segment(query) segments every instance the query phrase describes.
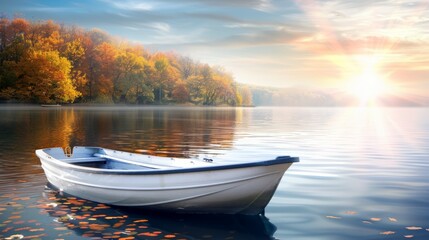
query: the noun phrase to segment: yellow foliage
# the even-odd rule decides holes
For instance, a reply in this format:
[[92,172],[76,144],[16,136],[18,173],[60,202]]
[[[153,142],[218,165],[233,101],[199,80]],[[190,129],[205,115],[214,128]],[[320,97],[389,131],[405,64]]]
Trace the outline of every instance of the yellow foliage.
[[60,57],[58,51],[44,51],[36,50],[34,51],[29,51],[26,57],[22,58],[15,66],[15,71],[18,78],[17,82],[17,86],[15,94],[18,99],[27,100],[43,103],[48,103],[71,102],[81,94],[75,90],[70,77],[71,64],[66,58]]
[[155,101],[160,103],[181,102],[190,102],[207,105],[226,104],[232,105],[251,104],[251,94],[249,89],[237,87],[232,76],[220,67],[212,67],[207,64],[201,64],[189,58],[172,53],[159,53],[152,54],[144,50],[143,46],[129,43],[125,41],[119,42],[100,30],[92,30],[88,31],[75,27],[62,26],[52,21],[30,22],[21,18],[10,20],[6,18],[0,18],[0,74],[0,98],[5,99],[15,99],[27,102],[52,103],[80,101],[93,101],[97,100],[132,103],[151,103]]

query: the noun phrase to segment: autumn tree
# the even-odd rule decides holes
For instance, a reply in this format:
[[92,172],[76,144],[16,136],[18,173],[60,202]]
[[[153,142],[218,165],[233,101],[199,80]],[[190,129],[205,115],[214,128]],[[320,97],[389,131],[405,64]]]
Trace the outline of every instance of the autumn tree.
[[115,102],[127,102],[131,103],[142,102],[149,102],[153,101],[153,94],[149,85],[148,78],[151,72],[150,67],[148,63],[144,57],[134,52],[132,48],[128,48],[121,50],[115,62],[116,70],[114,82],[114,96]]
[[182,79],[185,80],[194,75],[196,75],[196,71],[197,65],[191,58],[187,57],[178,57],[178,63],[179,67],[178,68],[180,72],[181,76]]
[[92,69],[91,76],[91,91],[93,99],[100,99],[108,97],[109,98],[113,95],[114,91],[114,79],[116,74],[115,64],[118,54],[118,49],[113,45],[107,42],[103,42],[94,49],[93,56],[93,61],[91,68]]
[[15,98],[25,101],[29,101],[41,103],[54,103],[73,102],[80,94],[75,90],[70,77],[71,63],[65,58],[60,56],[57,51],[45,51],[36,50],[32,51],[29,51],[25,57],[15,64],[11,65],[16,75],[15,90],[5,89]]
[[252,95],[252,93],[249,87],[245,85],[239,85],[237,91],[237,97],[240,99],[237,101],[237,105],[249,106],[253,104]]
[[154,87],[154,94],[157,102],[162,104],[163,98],[167,100],[169,96],[170,98],[174,87],[175,82],[179,79],[179,74],[177,69],[171,65],[170,61],[166,55],[161,53],[157,53],[152,57],[151,61],[154,63],[155,73],[153,77]]
[[179,81],[176,82],[174,88],[172,92],[172,98],[175,102],[180,103],[184,103],[189,101],[190,99],[190,94],[186,84],[184,81],[179,80]]
[[0,22],[0,54],[0,65],[5,61],[12,61],[16,62],[19,61],[26,51],[28,47],[28,42],[26,36],[29,30],[30,26],[29,22],[24,19],[18,18],[11,21],[3,18]]
[[[116,46],[113,46],[109,37],[105,32],[95,29],[83,32],[80,30],[75,28],[71,28],[70,31],[65,31],[70,37],[74,36],[79,39],[79,44],[82,48],[84,52],[84,56],[80,60],[79,67],[72,70],[79,71],[82,77],[81,81],[75,80],[75,82],[81,82],[77,86],[79,90],[83,93],[83,101],[99,101],[107,96],[107,99],[101,100],[104,101],[111,102],[110,96],[111,96],[113,86],[111,82],[112,78],[110,72],[113,71],[115,55],[116,55]],[[103,70],[109,70],[106,72]]]
[[236,105],[235,99],[235,95],[233,87],[233,81],[231,76],[221,71],[221,69],[211,67],[206,64],[199,66],[198,71],[199,74],[191,77],[188,80],[188,87],[190,90],[191,97],[194,103],[206,105],[215,105],[224,103],[232,105]]
[[27,39],[31,45],[32,48],[40,50],[49,51],[57,50],[58,51],[61,47],[64,41],[60,33],[60,25],[55,23],[51,20],[44,22],[40,22],[32,24],[27,35]]
[[26,35],[30,27],[29,22],[24,19],[20,18],[16,18],[11,21],[3,17],[0,21],[0,98],[8,99],[11,98],[13,92],[16,85],[16,76],[13,69],[15,64],[25,55],[28,50],[29,46],[28,42],[26,39]]
[[69,60],[72,65],[71,76],[72,81],[77,91],[81,92],[82,94],[78,101],[82,101],[90,95],[89,92],[88,76],[91,72],[89,70],[89,65],[87,60],[92,57],[95,50],[95,46],[93,45],[91,40],[87,33],[82,29],[78,27],[74,26],[69,26],[61,25],[59,31],[59,32],[63,39],[62,43],[58,50],[61,56],[65,57]]
[[14,99],[23,101],[42,102],[80,102],[127,103],[148,104],[156,102],[165,104],[190,102],[203,105],[217,105],[221,104],[236,105],[246,104],[252,101],[249,91],[236,84],[231,74],[219,67],[213,67],[173,53],[151,53],[145,50],[142,45],[119,41],[100,30],[85,30],[75,26],[60,25],[50,20],[44,21],[30,22],[21,18],[10,19],[6,18],[0,18],[0,99],[5,100]]

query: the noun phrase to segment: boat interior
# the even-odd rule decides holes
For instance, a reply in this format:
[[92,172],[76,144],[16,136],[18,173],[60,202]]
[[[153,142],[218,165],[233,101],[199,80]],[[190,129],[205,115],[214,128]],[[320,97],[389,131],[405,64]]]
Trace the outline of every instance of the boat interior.
[[[51,157],[70,164],[86,167],[101,169],[131,170],[151,170],[170,169],[175,168],[171,165],[155,164],[150,161],[144,161],[141,154],[139,158],[136,154],[127,153],[118,151],[112,151],[121,154],[125,157],[111,156],[105,152],[110,150],[94,147],[74,147],[72,152],[70,148],[61,149],[63,148],[51,148],[42,150]],[[148,160],[153,157],[147,156]]]
[[80,159],[72,161],[66,161],[69,163],[80,166],[93,168],[104,169],[109,169],[128,170],[149,170],[158,169],[154,167],[141,166],[143,165],[137,163],[135,164],[123,162],[111,159],[98,157],[93,157],[95,158],[87,159]]

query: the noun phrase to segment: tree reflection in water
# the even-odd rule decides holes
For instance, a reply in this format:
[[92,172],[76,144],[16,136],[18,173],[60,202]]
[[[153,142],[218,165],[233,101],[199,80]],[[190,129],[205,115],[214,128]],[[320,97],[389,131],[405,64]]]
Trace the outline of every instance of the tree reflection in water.
[[12,133],[18,132],[27,136],[19,136],[20,139],[37,139],[37,143],[31,142],[22,142],[22,147],[36,149],[56,146],[60,147],[89,145],[90,146],[99,146],[133,152],[144,152],[157,155],[181,157],[189,157],[211,149],[218,150],[226,150],[232,147],[234,138],[235,126],[241,113],[241,109],[227,108],[179,108],[157,107],[64,107],[64,108],[30,111],[14,112],[12,128],[19,126],[19,132],[17,128]]

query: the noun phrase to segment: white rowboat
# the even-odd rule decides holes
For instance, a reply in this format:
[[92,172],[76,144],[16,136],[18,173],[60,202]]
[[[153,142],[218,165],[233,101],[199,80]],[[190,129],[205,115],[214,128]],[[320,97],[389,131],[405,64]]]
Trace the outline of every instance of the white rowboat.
[[144,207],[157,210],[165,210],[177,212],[202,213],[240,214],[254,215],[262,213],[264,209],[271,199],[286,170],[294,163],[300,160],[296,157],[283,156],[270,160],[241,163],[219,163],[215,160],[209,159],[195,159],[160,157],[132,153],[96,147],[73,147],[73,154],[66,154],[62,148],[49,148],[36,150],[36,154],[40,159],[42,167],[49,182],[60,190],[72,195],[94,201],[119,206],[133,206]]

